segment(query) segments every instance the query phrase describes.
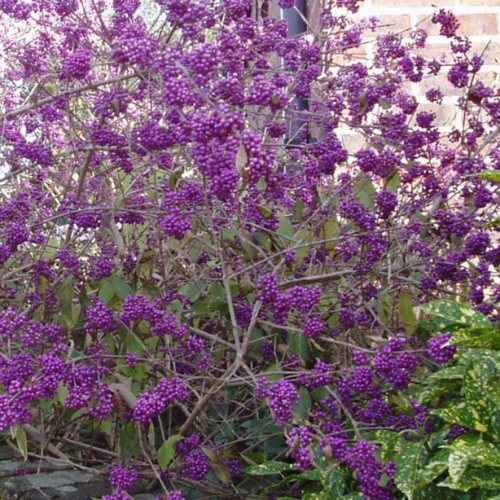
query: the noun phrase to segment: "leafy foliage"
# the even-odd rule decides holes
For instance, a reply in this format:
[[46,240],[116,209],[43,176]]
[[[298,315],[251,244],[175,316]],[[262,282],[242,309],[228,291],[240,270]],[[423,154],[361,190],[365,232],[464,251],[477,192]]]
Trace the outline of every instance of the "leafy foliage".
[[[425,56],[427,32],[420,28],[378,35],[379,21],[357,18],[358,0],[336,0],[323,4],[320,20],[302,35],[291,37],[278,11],[295,7],[292,1],[206,0],[1,1],[0,6],[1,43],[0,226],[0,433],[25,458],[50,455],[73,467],[110,477],[110,500],[119,500],[157,485],[166,500],[209,498],[408,499],[435,498],[483,499],[498,496],[500,420],[498,302],[498,178],[500,149],[495,142],[500,114],[499,89],[480,80],[482,60],[459,33],[459,22],[450,12],[436,11],[431,20],[449,40],[454,60],[450,66]],[[433,80],[443,70],[457,93],[462,128],[443,131],[428,104],[440,109],[443,95]],[[426,103],[418,103],[408,90],[426,78]],[[371,61],[352,59],[369,42]]]

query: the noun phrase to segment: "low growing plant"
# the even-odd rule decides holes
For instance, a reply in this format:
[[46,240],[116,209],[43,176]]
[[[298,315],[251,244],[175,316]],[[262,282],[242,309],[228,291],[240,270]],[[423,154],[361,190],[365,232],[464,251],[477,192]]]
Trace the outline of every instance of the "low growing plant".
[[[27,458],[50,457],[79,469],[109,476],[113,491],[105,498],[119,500],[143,490],[161,490],[163,498],[361,498],[379,500],[436,494],[459,498],[485,498],[496,493],[496,397],[499,245],[497,240],[500,167],[498,88],[484,79],[482,54],[460,33],[458,20],[448,11],[436,11],[431,20],[450,43],[449,61],[426,57],[426,31],[419,26],[401,33],[381,34],[378,20],[357,18],[358,0],[325,1],[319,21],[301,36],[289,37],[287,23],[274,14],[294,3],[190,0],[128,1],[1,0],[0,5],[1,44],[0,341],[0,432]],[[437,120],[445,95],[433,84],[421,103],[409,91],[412,83],[431,82],[442,73],[456,90],[456,126],[442,128]],[[370,42],[372,58],[356,56]]]

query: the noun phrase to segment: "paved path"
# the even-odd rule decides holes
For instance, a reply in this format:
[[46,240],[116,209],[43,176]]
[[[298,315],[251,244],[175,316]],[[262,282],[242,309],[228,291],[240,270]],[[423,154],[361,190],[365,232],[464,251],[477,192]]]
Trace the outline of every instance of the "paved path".
[[[88,473],[71,469],[66,466],[48,459],[41,461],[24,461],[21,456],[8,447],[0,448],[0,500],[36,500],[59,499],[83,500],[100,499],[102,495],[110,493],[110,484],[106,477],[95,477]],[[138,500],[154,500],[156,495],[136,495],[132,498]]]

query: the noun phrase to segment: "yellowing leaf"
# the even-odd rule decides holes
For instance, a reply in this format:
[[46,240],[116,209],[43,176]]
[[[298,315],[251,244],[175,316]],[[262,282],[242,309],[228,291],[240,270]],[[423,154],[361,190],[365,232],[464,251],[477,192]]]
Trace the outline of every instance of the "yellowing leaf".
[[323,239],[328,240],[325,244],[325,248],[328,250],[333,250],[337,245],[337,241],[332,241],[339,235],[340,229],[338,223],[332,219],[328,219],[322,229],[322,235]]
[[175,454],[175,445],[185,437],[178,435],[173,435],[166,440],[158,450],[158,462],[162,470],[166,471],[169,464],[173,458]]
[[28,455],[27,440],[26,432],[21,427],[17,427],[16,431],[15,432],[15,437],[17,445],[25,461],[28,459]]
[[248,157],[245,146],[241,144],[237,154],[236,157],[236,166],[241,175],[244,171],[248,161]]
[[399,300],[399,309],[400,315],[404,325],[406,331],[408,335],[412,335],[416,331],[418,324],[418,320],[415,314],[410,296],[405,293],[401,293]]

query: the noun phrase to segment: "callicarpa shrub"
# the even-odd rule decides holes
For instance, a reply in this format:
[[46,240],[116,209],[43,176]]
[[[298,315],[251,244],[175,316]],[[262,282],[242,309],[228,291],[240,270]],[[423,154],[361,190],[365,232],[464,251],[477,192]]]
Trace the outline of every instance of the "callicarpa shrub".
[[[378,20],[357,18],[358,0],[325,0],[319,20],[302,35],[291,37],[278,11],[294,7],[293,2],[254,2],[247,0],[1,0],[0,347],[0,432],[27,457],[52,456],[56,461],[111,478],[108,499],[121,499],[142,491],[159,491],[160,498],[363,498],[370,500],[415,497],[422,492],[429,498],[475,498],[477,488],[498,489],[498,422],[484,413],[500,401],[492,391],[498,367],[483,349],[497,350],[500,248],[497,235],[500,168],[500,104],[499,89],[481,80],[482,53],[475,53],[452,13],[438,10],[431,19],[450,43],[450,62],[426,57],[426,31],[420,28],[380,36]],[[456,126],[438,127],[437,114],[448,98],[435,82],[441,73],[456,90]],[[463,456],[478,459],[487,444],[490,458],[472,474]],[[411,84],[427,80],[426,102],[411,96]],[[437,448],[455,443],[461,469],[448,467],[451,450]],[[478,393],[470,383],[481,372],[486,385]],[[372,58],[356,57],[357,50],[370,43]],[[483,357],[463,355],[473,345]],[[364,139],[358,148],[350,138]]]

